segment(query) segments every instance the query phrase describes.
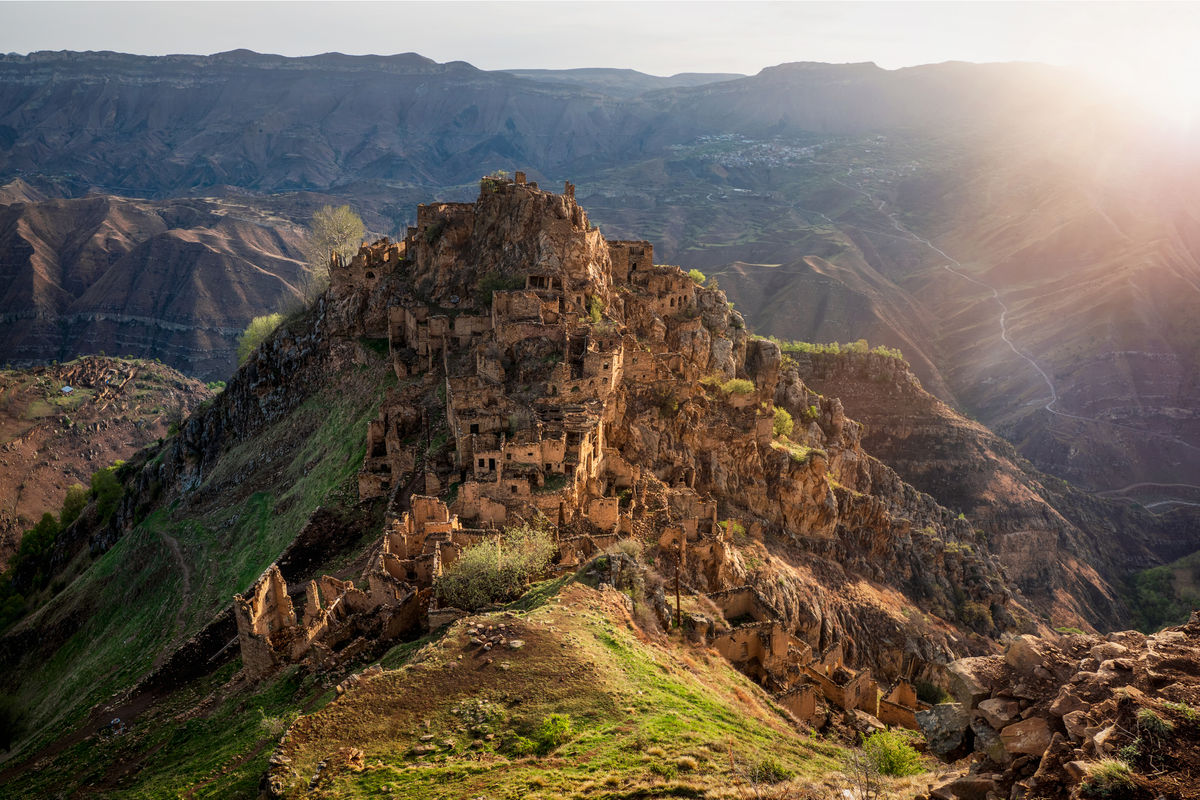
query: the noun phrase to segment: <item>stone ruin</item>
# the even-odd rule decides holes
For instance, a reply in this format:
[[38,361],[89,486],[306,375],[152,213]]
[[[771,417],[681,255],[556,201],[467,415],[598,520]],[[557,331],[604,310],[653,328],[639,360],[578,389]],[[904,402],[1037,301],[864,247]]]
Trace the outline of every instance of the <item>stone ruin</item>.
[[[656,265],[649,241],[606,241],[577,204],[571,183],[562,195],[541,191],[519,171],[513,180],[484,178],[477,202],[424,204],[402,241],[364,244],[352,259],[332,259],[329,302],[350,310],[343,335],[384,339],[399,386],[389,391],[366,432],[366,453],[358,481],[360,500],[386,502],[386,525],[367,569],[355,583],[327,577],[307,583],[302,614],[296,615],[290,588],[274,566],[234,603],[244,663],[249,674],[262,675],[286,661],[331,665],[365,649],[371,641],[409,635],[446,617],[432,599],[432,584],[463,550],[515,520],[546,519],[557,529],[559,570],[573,569],[626,537],[654,545],[687,572],[693,593],[707,596],[732,624],[693,635],[766,687],[801,721],[814,722],[829,708],[870,715],[871,719],[912,728],[921,705],[908,682],[900,680],[883,692],[869,671],[847,667],[840,645],[817,655],[751,587],[736,585],[732,537],[717,522],[717,501],[697,490],[698,466],[676,457],[643,464],[627,455],[632,433],[625,416],[633,392],[670,399],[679,385],[694,386],[708,374],[724,381],[754,371],[754,391],[724,398],[731,431],[748,453],[771,455],[774,387],[779,367],[743,339],[737,344],[721,332],[737,321],[719,293],[702,289],[680,267]],[[450,455],[439,454],[434,431],[444,431]],[[679,414],[695,412],[685,396]],[[429,405],[435,389],[441,406]]]

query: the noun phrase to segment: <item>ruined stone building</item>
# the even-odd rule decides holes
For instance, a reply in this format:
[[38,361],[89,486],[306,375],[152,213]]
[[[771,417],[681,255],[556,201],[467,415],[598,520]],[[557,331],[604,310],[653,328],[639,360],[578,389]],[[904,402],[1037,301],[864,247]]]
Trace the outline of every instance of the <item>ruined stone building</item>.
[[[545,519],[557,529],[560,569],[572,568],[622,538],[634,537],[684,573],[689,592],[709,599],[725,618],[701,638],[768,689],[800,719],[813,720],[822,706],[867,713],[906,726],[919,705],[908,684],[894,679],[884,693],[869,669],[852,669],[841,646],[830,648],[827,629],[803,629],[752,586],[728,528],[718,517],[734,509],[757,536],[767,529],[807,540],[833,542],[847,526],[875,525],[898,543],[911,521],[892,522],[885,504],[868,491],[891,480],[858,451],[858,430],[835,407],[782,380],[779,347],[750,337],[720,291],[701,287],[679,267],[657,265],[649,241],[606,241],[575,200],[573,185],[560,194],[543,191],[518,172],[514,179],[484,178],[476,202],[423,204],[402,241],[365,244],[352,259],[332,261],[327,307],[334,335],[385,342],[396,381],[365,432],[366,452],[358,482],[361,501],[386,504],[386,523],[370,566],[355,583],[325,578],[309,586],[299,615],[277,570],[269,570],[235,606],[247,670],[260,674],[283,661],[334,659],[371,638],[404,635],[420,627],[433,607],[432,585],[463,549],[518,521]],[[777,402],[797,413],[819,407],[820,415],[792,440],[779,440],[772,428]],[[721,388],[731,378],[742,379],[737,392]]]

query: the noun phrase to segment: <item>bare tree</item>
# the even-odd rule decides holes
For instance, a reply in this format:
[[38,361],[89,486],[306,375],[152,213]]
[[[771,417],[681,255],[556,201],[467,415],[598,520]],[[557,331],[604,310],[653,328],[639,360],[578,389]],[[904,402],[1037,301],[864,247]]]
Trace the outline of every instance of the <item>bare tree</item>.
[[364,222],[347,204],[334,208],[327,205],[315,212],[310,223],[306,257],[309,267],[309,273],[304,283],[303,290],[306,302],[311,302],[328,286],[330,258],[333,252],[343,258],[350,258],[356,252],[365,232]]

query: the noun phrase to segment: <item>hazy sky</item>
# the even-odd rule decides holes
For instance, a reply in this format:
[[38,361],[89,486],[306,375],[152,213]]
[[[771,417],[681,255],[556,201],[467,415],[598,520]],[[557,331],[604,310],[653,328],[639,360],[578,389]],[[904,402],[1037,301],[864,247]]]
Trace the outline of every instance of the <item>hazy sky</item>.
[[1194,41],[1200,31],[1200,3],[1108,2],[776,2],[458,2],[258,2],[0,2],[0,52],[25,53],[36,50],[112,50],[143,54],[210,53],[239,48],[289,55],[329,52],[387,54],[414,51],[439,61],[464,60],[484,69],[518,68],[627,67],[663,75],[684,71],[755,73],[763,67],[789,61],[874,62],[887,68],[952,60],[985,61],[1028,60],[1075,66],[1161,93],[1167,99],[1200,99],[1200,49]]
[[1200,3],[783,2],[779,3],[455,2],[380,3],[208,2],[0,2],[0,52],[25,53],[36,50],[111,50],[145,54],[210,53],[239,48],[290,55],[330,52],[388,54],[413,50],[440,61],[466,60],[482,68],[614,66],[662,74],[684,71],[756,72],[763,67],[787,61],[873,61],[887,68],[955,59],[975,61],[1029,60],[1085,64],[1147,59],[1167,48],[1191,49],[1200,27]]

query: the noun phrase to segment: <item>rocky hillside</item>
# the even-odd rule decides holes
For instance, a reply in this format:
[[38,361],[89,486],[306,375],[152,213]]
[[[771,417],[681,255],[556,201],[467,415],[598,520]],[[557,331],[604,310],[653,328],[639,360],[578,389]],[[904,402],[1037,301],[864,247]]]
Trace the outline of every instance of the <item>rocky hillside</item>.
[[952,798],[978,797],[990,792],[1036,798],[1112,798],[1200,797],[1200,786],[1195,779],[1200,763],[1200,688],[1195,667],[1200,656],[1200,615],[1197,611],[1186,625],[1161,631],[1149,637],[1130,630],[1101,637],[1072,635],[1046,640],[1023,636],[1013,640],[1002,655],[960,660],[950,665],[956,701],[917,715],[934,753],[951,760],[974,752],[971,773],[944,788]]
[[[1057,574],[1066,600],[1021,595],[979,525],[914,488],[865,449],[862,429],[831,391],[816,393],[775,343],[753,337],[719,290],[704,288],[680,268],[655,265],[650,242],[605,240],[572,196],[541,191],[518,175],[515,180],[485,179],[476,203],[424,205],[402,242],[380,241],[333,267],[331,290],[309,312],[283,325],[213,401],[118,471],[124,493],[106,514],[93,505],[59,537],[37,568],[58,577],[50,592],[19,570],[12,585],[26,589],[24,616],[0,638],[3,690],[21,712],[22,728],[2,780],[36,794],[51,783],[114,794],[175,792],[184,785],[215,796],[252,794],[269,767],[269,791],[293,797],[327,786],[350,797],[408,781],[461,786],[449,773],[409,773],[476,746],[499,766],[519,753],[458,735],[454,696],[440,697],[420,720],[409,713],[371,723],[356,703],[410,704],[431,676],[454,670],[495,697],[498,724],[525,732],[542,711],[522,700],[532,674],[544,699],[555,675],[586,671],[596,692],[563,683],[581,745],[623,749],[610,712],[636,713],[646,668],[677,676],[652,691],[732,693],[744,707],[719,721],[688,700],[713,735],[737,725],[739,741],[774,742],[787,771],[809,748],[793,726],[810,725],[836,736],[914,722],[926,705],[912,684],[949,687],[955,659],[998,652],[1000,636],[1048,630],[1037,618],[1087,606],[1087,586]],[[464,613],[438,601],[438,582],[473,545],[492,548],[501,529],[525,521],[550,531],[556,581],[508,610],[523,613],[562,590],[561,606],[524,617],[477,618],[441,629]],[[741,750],[715,758],[671,738],[651,759],[672,759],[690,793],[705,796],[738,771]],[[379,659],[398,667],[415,652],[405,640],[440,635],[406,670],[360,681],[337,704],[292,724],[296,715],[326,702],[326,688]],[[612,779],[635,788],[668,767],[637,758],[611,764]],[[552,654],[610,627],[630,632],[568,664]],[[740,700],[730,666],[762,687]],[[654,738],[659,724],[649,715],[626,733]],[[671,577],[678,576],[680,611],[669,600]],[[582,629],[568,620],[597,613]],[[544,780],[574,780],[569,770]]]
[[1187,532],[1191,512],[1184,508],[1162,517],[1118,500],[1106,500],[1076,490],[1067,483],[1038,472],[1008,443],[979,423],[965,418],[926,391],[901,358],[880,352],[822,352],[820,348],[786,348],[806,382],[817,390],[837,393],[851,415],[865,424],[864,446],[915,486],[970,519],[1004,563],[1008,576],[1041,605],[1054,609],[1057,620],[1077,619],[1064,625],[1110,629],[1128,622],[1124,584],[1131,571],[1174,559],[1200,547],[1200,541]]
[[0,360],[19,365],[69,359],[82,354],[127,354],[159,359],[190,375],[212,380],[224,380],[233,369],[237,337],[252,317],[298,303],[305,269],[301,252],[303,230],[279,217],[236,201],[184,200],[155,203],[92,195],[88,198],[14,203],[0,207],[0,296]]
[[202,384],[158,363],[91,356],[52,367],[0,371],[0,564],[4,564],[15,551],[22,533],[48,512],[58,515],[68,488],[77,483],[87,488],[92,474],[174,433],[184,419],[213,393]]

